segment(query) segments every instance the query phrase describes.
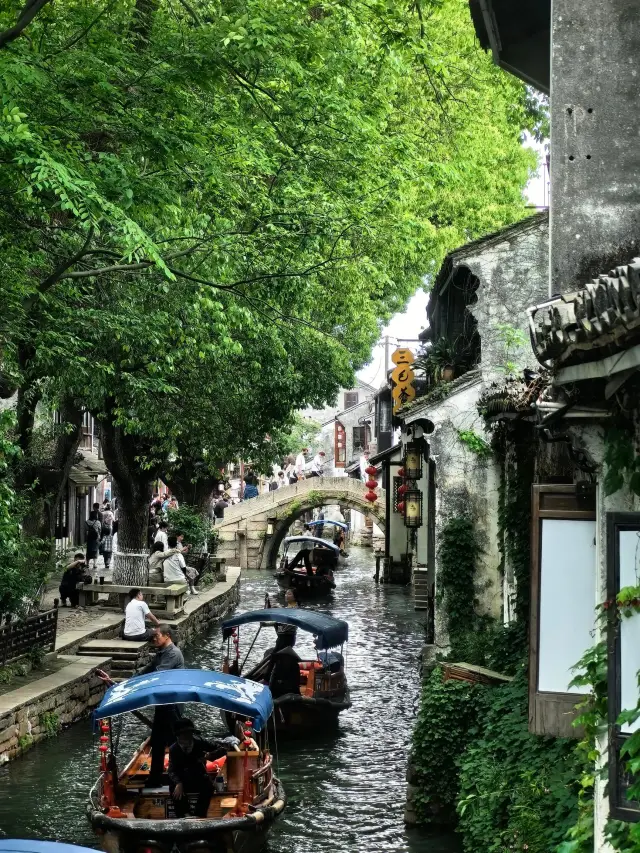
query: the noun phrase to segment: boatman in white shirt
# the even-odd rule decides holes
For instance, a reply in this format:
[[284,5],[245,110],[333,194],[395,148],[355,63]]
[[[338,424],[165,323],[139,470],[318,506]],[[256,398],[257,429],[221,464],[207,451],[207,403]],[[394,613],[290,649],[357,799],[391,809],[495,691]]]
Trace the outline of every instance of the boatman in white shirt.
[[160,624],[158,619],[151,612],[149,607],[143,599],[143,595],[141,590],[137,588],[132,588],[129,592],[129,602],[125,609],[125,620],[123,632],[123,639],[133,641],[145,641],[151,638],[154,632],[153,628],[147,628],[145,620],[148,619],[156,626]]

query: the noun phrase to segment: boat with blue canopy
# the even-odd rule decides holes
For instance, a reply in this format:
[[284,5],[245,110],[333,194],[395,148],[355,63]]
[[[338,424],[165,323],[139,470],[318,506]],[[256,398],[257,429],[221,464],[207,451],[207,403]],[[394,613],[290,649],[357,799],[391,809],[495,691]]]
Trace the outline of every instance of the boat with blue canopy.
[[[264,609],[238,614],[224,621],[222,627],[223,641],[226,645],[223,668],[227,672],[241,674],[263,628],[276,628],[276,645],[267,649],[260,661],[247,671],[246,678],[269,686],[273,697],[275,711],[273,717],[276,727],[290,733],[317,727],[326,728],[336,724],[340,713],[351,707],[343,653],[348,637],[348,622],[316,611],[295,607],[278,608],[266,607]],[[297,629],[313,635],[315,656],[299,656],[294,648]],[[258,624],[258,629],[243,660],[240,660],[241,626]],[[231,730],[235,724],[234,714],[226,714],[227,723]]]
[[285,538],[283,542],[283,553],[275,577],[281,587],[294,589],[299,596],[305,597],[330,594],[335,587],[334,572],[338,566],[341,556],[339,547],[324,539],[308,535],[298,535]]
[[26,839],[4,839],[3,837],[0,841],[0,853],[96,853],[93,849],[67,843]]
[[[111,687],[92,716],[100,732],[100,775],[90,794],[89,819],[105,850],[112,853],[185,853],[196,848],[204,852],[247,853],[260,850],[266,840],[267,832],[285,807],[286,798],[281,784],[274,774],[268,739],[268,722],[273,713],[273,701],[268,686],[226,673],[196,669],[175,669],[136,676]],[[175,706],[179,718],[185,705],[193,705],[193,713],[202,718],[202,708],[208,707],[233,716],[237,723],[234,737],[215,741],[219,754],[204,756],[201,769],[210,798],[197,818],[198,795],[187,789],[184,794],[186,815],[178,815],[175,792],[171,787],[170,749],[165,755],[164,776],[150,787],[151,743],[147,738],[122,769],[118,769],[118,741],[124,715],[132,714],[151,725],[142,712],[152,707]]]

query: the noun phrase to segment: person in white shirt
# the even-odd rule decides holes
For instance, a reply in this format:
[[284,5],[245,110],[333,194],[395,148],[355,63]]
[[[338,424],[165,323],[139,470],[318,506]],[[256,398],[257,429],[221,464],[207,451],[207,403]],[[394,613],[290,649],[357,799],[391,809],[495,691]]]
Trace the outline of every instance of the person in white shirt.
[[198,574],[196,570],[191,567],[187,567],[183,554],[178,547],[177,537],[174,534],[168,537],[169,550],[166,553],[163,563],[163,578],[165,583],[188,583],[188,594],[197,595],[199,594],[195,586]]
[[154,542],[162,542],[164,546],[165,552],[168,548],[168,524],[165,520],[159,523],[159,527],[155,535]]
[[123,631],[123,639],[133,641],[144,641],[150,639],[155,630],[151,628],[147,628],[145,620],[148,619],[155,625],[160,625],[159,621],[151,612],[143,597],[142,591],[136,588],[132,588],[129,593],[130,600],[125,609],[125,619]]
[[324,451],[319,451],[314,457],[312,462],[310,476],[313,477],[319,477],[323,475],[325,455]]
[[306,462],[305,456],[308,452],[308,448],[303,448],[297,456],[295,462],[294,470],[297,480],[301,480],[305,479],[304,473]]

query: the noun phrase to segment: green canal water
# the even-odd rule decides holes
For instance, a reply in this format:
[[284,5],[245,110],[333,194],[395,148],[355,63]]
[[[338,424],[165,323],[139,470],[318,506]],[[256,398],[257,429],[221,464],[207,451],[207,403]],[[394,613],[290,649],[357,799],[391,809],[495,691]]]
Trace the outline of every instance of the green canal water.
[[[340,849],[341,853],[362,853],[369,850],[381,853],[453,853],[460,850],[455,836],[430,834],[406,828],[403,822],[406,762],[418,695],[417,658],[423,638],[422,615],[414,611],[410,590],[374,585],[372,551],[353,547],[348,565],[336,574],[337,588],[331,600],[311,606],[349,621],[350,633],[346,662],[353,707],[342,715],[338,732],[318,732],[302,743],[278,741],[278,773],[290,798],[287,809],[269,837],[268,853],[318,853]],[[56,738],[39,744],[21,758],[0,769],[0,829],[10,837],[49,839],[97,847],[85,817],[86,796],[96,776],[98,764],[97,744],[88,721],[77,724]],[[276,604],[279,589],[269,572],[247,572],[243,576],[239,610],[262,608],[266,592]],[[218,626],[183,649],[189,666],[219,668],[221,660],[221,638]],[[143,725],[134,720],[124,723],[120,736],[120,755],[124,755],[146,736]],[[200,727],[209,734],[224,731],[216,712],[205,712],[197,711]],[[266,630],[260,636],[249,661],[262,657],[262,650],[273,643],[272,631]],[[297,647],[311,650],[310,637],[299,632]],[[246,654],[250,632],[243,629],[242,650]]]

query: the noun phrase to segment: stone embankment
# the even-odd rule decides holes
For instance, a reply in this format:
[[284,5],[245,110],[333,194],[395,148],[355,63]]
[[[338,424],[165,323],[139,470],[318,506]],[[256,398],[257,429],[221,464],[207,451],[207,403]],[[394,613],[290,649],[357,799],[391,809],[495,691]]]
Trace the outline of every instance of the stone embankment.
[[[99,704],[106,689],[104,683],[97,675],[98,668],[117,676],[117,668],[112,670],[112,658],[108,655],[83,655],[77,651],[94,639],[109,640],[118,636],[122,620],[121,614],[104,612],[98,615],[88,624],[60,634],[56,643],[57,663],[63,664],[58,670],[42,677],[35,678],[25,685],[0,695],[0,764],[16,758],[40,740],[56,735],[62,728],[86,717]],[[170,622],[178,643],[183,644],[202,632],[239,603],[240,569],[228,568],[225,580],[187,601],[184,615]]]

